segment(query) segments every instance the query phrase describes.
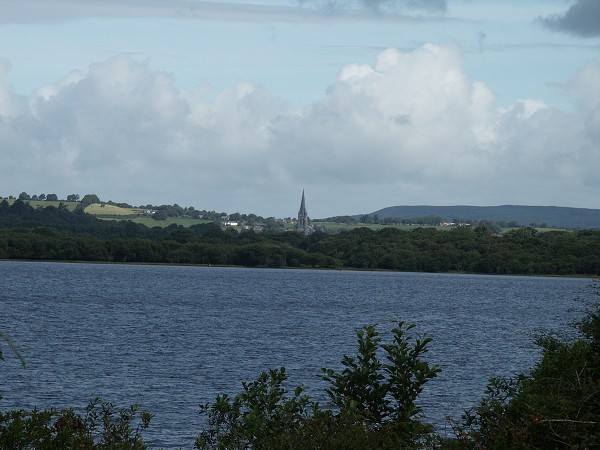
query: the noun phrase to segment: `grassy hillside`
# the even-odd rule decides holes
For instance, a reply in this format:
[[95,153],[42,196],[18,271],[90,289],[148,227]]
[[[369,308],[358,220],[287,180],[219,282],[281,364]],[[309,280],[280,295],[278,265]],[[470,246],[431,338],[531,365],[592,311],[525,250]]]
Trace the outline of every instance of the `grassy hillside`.
[[87,213],[96,216],[136,216],[143,213],[143,210],[136,208],[124,208],[113,205],[105,204],[100,204],[96,203],[87,206],[84,210]]
[[112,216],[108,217],[96,216],[103,220],[125,220],[144,225],[150,228],[155,227],[166,227],[173,224],[185,227],[189,227],[193,225],[212,223],[210,220],[196,219],[188,217],[170,217],[163,220],[156,220],[149,216],[137,215],[139,216]]
[[551,227],[566,228],[600,228],[600,209],[575,208],[546,206],[523,206],[513,205],[491,206],[468,206],[464,205],[450,206],[422,206],[397,206],[385,208],[371,213],[383,218],[391,217],[404,218],[438,216],[451,220],[457,218],[465,220],[486,220],[496,222],[516,222],[520,225],[538,224],[546,224]]
[[135,223],[141,224],[151,228],[154,227],[165,227],[174,224],[186,227],[199,224],[211,223],[207,220],[197,219],[189,217],[169,217],[164,220],[156,220],[150,215],[145,215],[143,209],[137,208],[124,208],[113,205],[92,204],[87,206],[84,211],[89,214],[105,220],[129,220]]

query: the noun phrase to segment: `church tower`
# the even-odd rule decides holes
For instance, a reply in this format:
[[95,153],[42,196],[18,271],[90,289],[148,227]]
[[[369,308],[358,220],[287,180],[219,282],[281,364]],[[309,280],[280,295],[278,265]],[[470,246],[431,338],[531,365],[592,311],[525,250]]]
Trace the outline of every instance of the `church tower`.
[[303,190],[301,203],[300,208],[298,214],[298,219],[296,227],[296,231],[305,235],[311,234],[314,230],[312,226],[310,225],[305,203],[305,195]]

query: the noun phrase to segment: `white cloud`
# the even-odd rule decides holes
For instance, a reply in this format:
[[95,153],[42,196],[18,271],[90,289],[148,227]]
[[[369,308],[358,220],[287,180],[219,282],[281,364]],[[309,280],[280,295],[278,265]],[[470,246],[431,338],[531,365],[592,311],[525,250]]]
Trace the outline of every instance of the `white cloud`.
[[576,74],[572,78],[566,85],[567,89],[574,93],[577,99],[577,103],[583,116],[586,120],[585,121],[588,132],[598,142],[600,142],[600,64],[589,64]]
[[440,176],[478,178],[478,174],[467,169],[477,160],[477,152],[485,149],[494,133],[490,107],[494,96],[483,84],[469,82],[462,69],[462,59],[457,48],[426,45],[408,54],[392,49],[380,53],[373,67],[353,65],[345,66],[323,102],[307,108],[300,121],[296,123],[298,137],[292,140],[284,134],[281,144],[300,142],[300,135],[308,135],[313,142],[314,159],[322,160],[313,171],[315,178],[332,178],[349,181],[379,180],[384,184],[394,179],[435,179]]
[[321,199],[311,210],[314,216],[359,213],[397,204],[505,204],[550,204],[593,207],[600,191],[596,169],[600,164],[600,65],[590,65],[580,71],[566,84],[580,108],[574,113],[561,112],[533,99],[525,99],[508,108],[496,108],[493,92],[482,82],[470,80],[464,71],[462,55],[457,47],[427,44],[409,53],[390,48],[380,53],[372,66],[351,64],[343,67],[321,101],[293,110],[254,83],[241,82],[213,95],[204,85],[190,91],[178,88],[169,74],[149,69],[147,64],[123,55],[92,65],[87,73],[73,72],[56,83],[43,86],[27,99],[19,98],[0,80],[0,193],[97,193],[101,198],[136,203],[176,203],[203,208],[283,216],[294,214],[296,196],[304,186],[312,200]]
[[79,71],[73,71],[57,83],[45,85],[36,90],[31,98],[32,102],[31,107],[35,110],[35,103],[41,100],[48,101],[55,97],[62,90],[71,85],[75,85],[76,84],[84,79],[84,74]]
[[11,67],[10,62],[0,57],[0,124],[3,117],[7,118],[17,114],[20,109],[20,100],[14,94],[9,85],[4,82],[3,77],[9,73]]

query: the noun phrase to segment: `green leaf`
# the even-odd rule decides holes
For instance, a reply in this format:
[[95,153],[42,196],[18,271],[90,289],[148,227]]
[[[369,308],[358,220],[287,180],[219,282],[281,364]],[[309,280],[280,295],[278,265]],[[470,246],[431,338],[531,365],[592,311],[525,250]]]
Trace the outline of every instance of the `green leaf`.
[[[15,343],[14,343],[10,337],[0,330],[0,338],[4,340],[8,345],[9,347],[17,357],[20,361],[24,369],[25,367],[26,369],[26,363]],[[4,359],[2,357],[2,353],[0,351],[0,359]]]

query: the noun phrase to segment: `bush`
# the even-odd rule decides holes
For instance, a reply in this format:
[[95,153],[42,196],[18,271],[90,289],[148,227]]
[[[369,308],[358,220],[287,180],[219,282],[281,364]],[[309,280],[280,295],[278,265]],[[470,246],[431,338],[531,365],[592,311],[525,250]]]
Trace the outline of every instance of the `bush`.
[[542,349],[542,358],[529,375],[521,374],[511,379],[493,379],[487,388],[486,395],[474,410],[466,412],[460,425],[454,425],[461,448],[485,448],[520,449],[524,448],[583,449],[600,447],[600,303],[591,304],[584,319],[576,325],[580,338],[572,342],[564,342],[548,334],[538,338],[536,342]]
[[142,431],[148,427],[151,417],[150,413],[142,412],[138,415],[138,407],[134,405],[125,409],[117,409],[113,404],[95,399],[87,407],[83,416],[78,415],[71,409],[59,411],[52,409],[38,411],[16,410],[0,413],[0,449],[18,450],[23,449],[49,450],[64,449],[99,450],[143,450],[147,448],[142,439]]
[[[243,383],[243,391],[232,398],[227,395],[217,396],[215,403],[201,406],[201,413],[207,414],[209,427],[197,437],[196,449],[222,448],[227,449],[292,449],[315,448],[322,449],[421,448],[432,436],[432,427],[420,421],[421,411],[414,402],[427,381],[436,376],[440,369],[436,366],[430,366],[422,358],[431,339],[412,336],[410,332],[414,326],[398,321],[397,326],[392,329],[393,341],[383,345],[375,326],[365,326],[357,332],[358,354],[356,358],[345,355],[342,360],[343,370],[339,373],[329,369],[323,369],[323,377],[331,386],[326,390],[331,400],[331,408],[323,409],[303,393],[303,386],[297,387],[290,396],[283,386],[287,376],[284,368],[263,372],[255,382]],[[381,362],[378,355],[382,349],[386,356],[386,362]]]

